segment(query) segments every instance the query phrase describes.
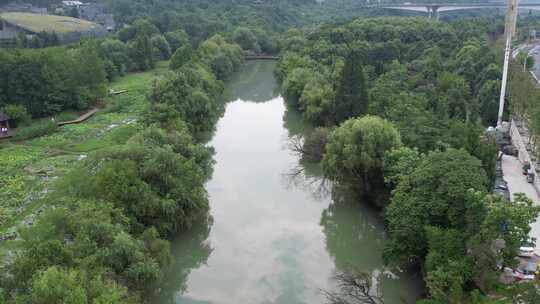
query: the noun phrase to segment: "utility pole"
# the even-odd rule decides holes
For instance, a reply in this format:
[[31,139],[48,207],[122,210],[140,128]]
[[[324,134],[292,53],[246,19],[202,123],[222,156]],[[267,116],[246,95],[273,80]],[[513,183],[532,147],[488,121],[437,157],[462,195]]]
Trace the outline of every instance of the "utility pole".
[[511,46],[513,35],[515,34],[517,17],[518,9],[518,0],[508,0],[507,5],[507,12],[505,22],[505,51],[504,58],[503,71],[499,104],[499,110],[498,114],[497,127],[501,127],[505,101],[506,87],[507,83],[508,69],[510,58],[512,51],[512,46]]

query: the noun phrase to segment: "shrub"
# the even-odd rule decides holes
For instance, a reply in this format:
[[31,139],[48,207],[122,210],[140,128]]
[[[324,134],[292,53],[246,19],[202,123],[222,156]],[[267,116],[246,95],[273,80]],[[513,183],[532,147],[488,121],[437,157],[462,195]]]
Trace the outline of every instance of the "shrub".
[[6,106],[2,110],[15,124],[13,127],[21,126],[29,122],[31,118],[31,117],[27,111],[27,110],[23,105],[11,104]]
[[18,130],[14,137],[15,140],[26,140],[47,135],[54,133],[58,127],[55,121],[45,121],[44,122],[40,122],[24,128]]
[[63,112],[65,113],[60,113],[55,117],[55,121],[60,122],[64,122],[74,120],[78,118],[79,116],[78,114],[71,112]]

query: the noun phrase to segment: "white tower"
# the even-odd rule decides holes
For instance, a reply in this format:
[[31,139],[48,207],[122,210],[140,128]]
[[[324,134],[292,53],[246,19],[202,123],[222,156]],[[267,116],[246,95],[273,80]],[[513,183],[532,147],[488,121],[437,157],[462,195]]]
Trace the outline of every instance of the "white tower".
[[517,17],[518,11],[518,0],[508,0],[507,7],[507,12],[505,22],[505,51],[504,58],[503,71],[499,104],[499,110],[498,114],[497,127],[500,127],[502,123],[502,118],[504,110],[505,99],[507,80],[508,72],[508,68],[512,49],[511,45],[513,36],[515,34]]

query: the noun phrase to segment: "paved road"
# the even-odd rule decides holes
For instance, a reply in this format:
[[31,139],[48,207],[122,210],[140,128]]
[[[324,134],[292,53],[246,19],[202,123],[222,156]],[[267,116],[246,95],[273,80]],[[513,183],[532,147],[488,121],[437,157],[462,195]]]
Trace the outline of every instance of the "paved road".
[[535,42],[531,44],[521,45],[517,47],[517,48],[513,50],[512,56],[514,59],[518,55],[520,51],[527,51],[529,55],[530,56],[534,57],[535,61],[535,65],[532,71],[535,75],[538,80],[540,80],[540,42]]
[[[532,200],[536,205],[540,205],[540,199],[536,191],[532,185],[526,181],[526,177],[522,173],[522,164],[517,158],[512,156],[504,155],[502,159],[502,164],[503,174],[504,178],[508,185],[512,201],[515,193],[523,193]],[[540,216],[532,226],[531,225],[532,229],[530,235],[538,240],[537,245],[537,251],[540,251]]]
[[532,71],[533,71],[536,76],[537,79],[540,79],[540,44],[536,44],[529,52],[529,55],[535,58],[535,65]]

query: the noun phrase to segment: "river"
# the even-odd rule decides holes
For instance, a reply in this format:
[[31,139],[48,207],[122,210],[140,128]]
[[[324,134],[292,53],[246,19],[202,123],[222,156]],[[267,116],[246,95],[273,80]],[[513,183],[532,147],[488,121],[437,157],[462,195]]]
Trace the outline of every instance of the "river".
[[375,275],[380,274],[380,288],[387,304],[398,304],[404,299],[411,304],[422,289],[421,279],[417,276],[397,271],[383,271],[382,252],[385,240],[384,227],[378,211],[371,209],[352,195],[336,191],[330,196],[320,186],[320,170],[317,165],[302,165],[298,157],[287,146],[289,137],[310,129],[301,122],[299,114],[288,108],[280,94],[272,72],[276,63],[267,61],[253,61],[247,63],[227,84],[225,93],[226,109],[209,144],[216,150],[213,178],[206,184],[210,199],[211,216],[210,220],[178,236],[173,242],[172,249],[176,261],[163,288],[165,296],[159,303],[203,303],[222,304],[281,303],[285,304],[308,303],[326,303],[321,290],[334,290],[336,285],[333,276],[336,270],[352,266]]

